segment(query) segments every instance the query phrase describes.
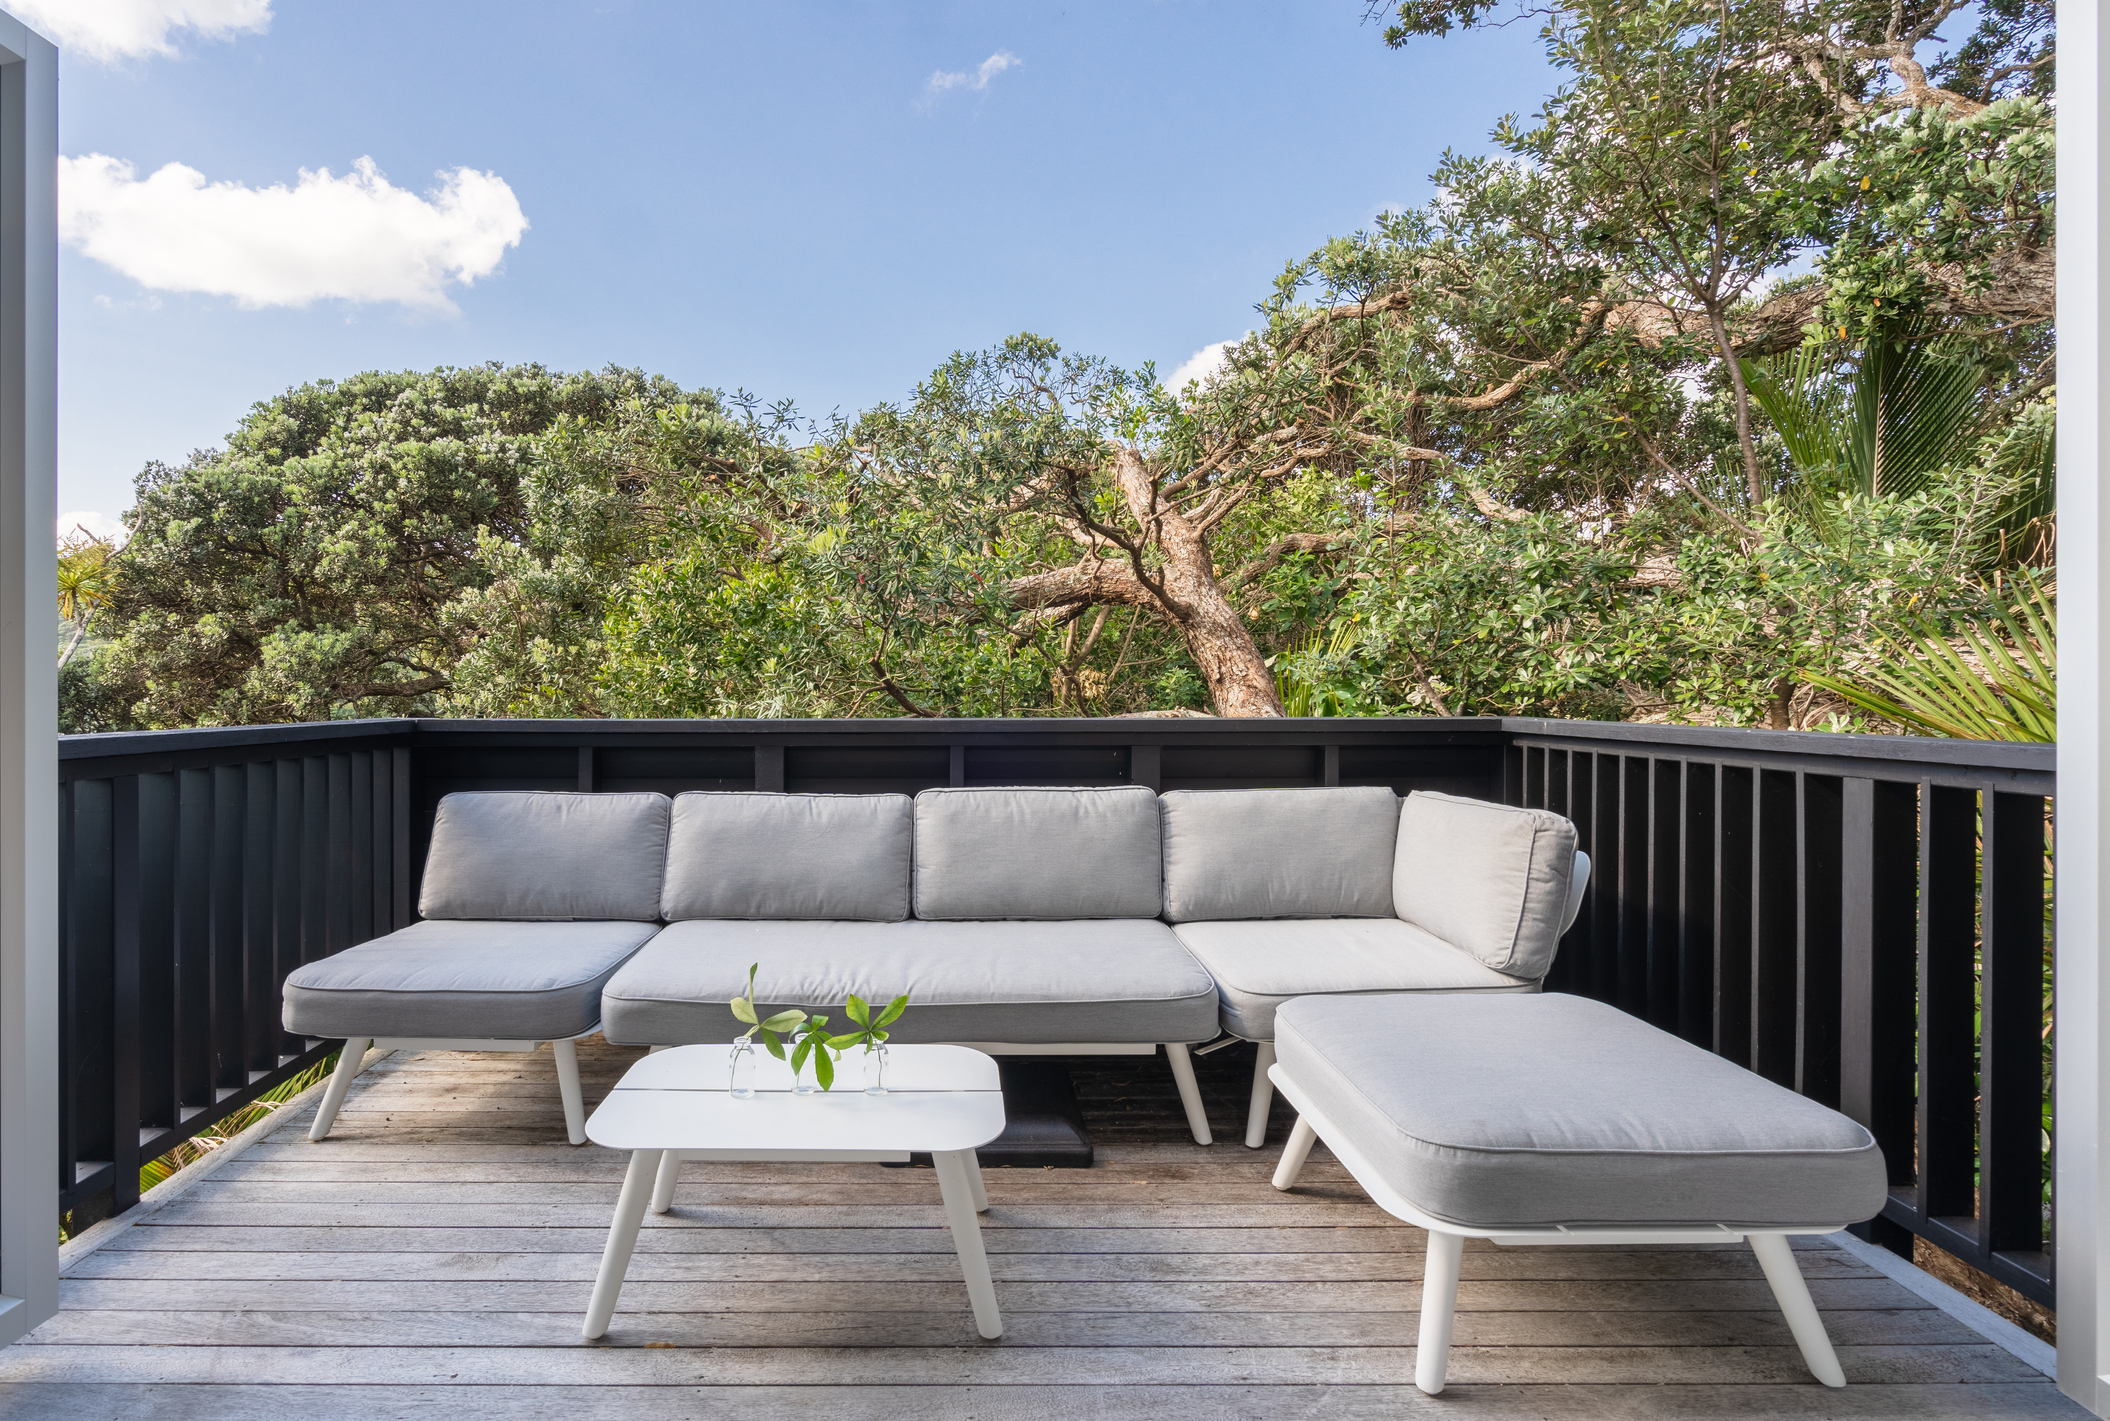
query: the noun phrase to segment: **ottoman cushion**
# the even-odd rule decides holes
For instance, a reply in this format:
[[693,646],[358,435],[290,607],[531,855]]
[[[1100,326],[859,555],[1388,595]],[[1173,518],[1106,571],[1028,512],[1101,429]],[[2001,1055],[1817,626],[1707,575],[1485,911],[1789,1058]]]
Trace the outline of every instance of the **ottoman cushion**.
[[1360,993],[1530,991],[1536,984],[1509,977],[1416,927],[1395,919],[1340,918],[1312,920],[1219,921],[1178,924],[1173,931],[1214,978],[1221,997],[1220,1018],[1225,1029],[1247,1040],[1274,1040],[1276,1008],[1296,997],[1318,994]]
[[1875,1215],[1887,1197],[1886,1171],[1880,1151],[1866,1129],[1840,1114],[1603,1004],[1574,996],[1552,995],[1307,997],[1276,1012],[1278,1058],[1286,1075],[1394,1190],[1439,1220],[1482,1227],[1608,1224],[1789,1226],[1857,1222]]
[[1154,920],[935,922],[914,919],[902,922],[693,920],[672,924],[615,975],[603,995],[604,1033],[613,1042],[658,1045],[724,1041],[746,1029],[733,1018],[727,1002],[744,991],[750,964],[758,964],[757,1004],[818,1010],[837,1024],[848,992],[879,1002],[907,991],[911,1004],[892,1032],[901,1042],[1195,1042],[1215,1036],[1217,995],[1211,978],[1164,925]]
[[425,921],[296,969],[285,983],[283,1021],[287,1030],[308,1037],[383,1036],[540,1040],[568,1038],[592,1028],[600,1018],[602,987],[620,965],[658,930],[658,924],[639,922],[512,922]]

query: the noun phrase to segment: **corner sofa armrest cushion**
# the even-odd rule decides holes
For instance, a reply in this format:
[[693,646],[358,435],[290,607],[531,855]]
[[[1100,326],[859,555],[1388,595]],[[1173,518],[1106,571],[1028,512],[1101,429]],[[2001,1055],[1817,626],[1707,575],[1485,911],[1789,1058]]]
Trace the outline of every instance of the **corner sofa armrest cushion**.
[[687,792],[674,799],[661,914],[669,921],[706,919],[902,921],[909,913],[913,805],[908,795],[836,795],[753,792]]
[[938,920],[1156,918],[1162,909],[1159,809],[1157,794],[1143,785],[1100,788],[953,788],[926,790],[915,797],[913,903],[916,918]]
[[1161,797],[1165,886],[1164,916],[1172,922],[1297,918],[1392,917],[1392,879],[1400,806],[1395,793],[1382,786],[1169,792]]
[[1475,956],[1492,969],[1514,977],[1538,980],[1548,972],[1557,948],[1575,862],[1577,836],[1574,824],[1559,814],[1416,790],[1402,804],[1393,882],[1394,907],[1398,917]]
[[667,797],[655,793],[459,792],[443,797],[436,815],[420,893],[419,909],[423,918],[513,921],[588,920],[657,921],[665,867],[670,807]]

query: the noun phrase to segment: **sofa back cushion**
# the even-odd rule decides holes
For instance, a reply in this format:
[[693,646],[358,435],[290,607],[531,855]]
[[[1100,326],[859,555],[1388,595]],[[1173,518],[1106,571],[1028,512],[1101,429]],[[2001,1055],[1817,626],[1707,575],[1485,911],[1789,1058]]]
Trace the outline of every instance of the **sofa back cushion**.
[[1402,807],[1393,880],[1394,905],[1397,916],[1468,952],[1493,969],[1514,977],[1535,980],[1545,977],[1557,948],[1577,842],[1575,825],[1559,814],[1416,790],[1408,795]]
[[674,799],[662,912],[667,920],[711,919],[902,921],[909,913],[913,801],[900,794],[842,795],[747,792],[688,792]]
[[1386,787],[1171,791],[1161,798],[1166,918],[1173,922],[1277,918],[1386,917],[1393,916],[1393,872],[1401,801]]
[[658,917],[668,838],[670,801],[657,793],[457,792],[440,800],[420,893],[420,913],[428,919],[653,921]]
[[1137,918],[1157,917],[1161,907],[1158,798],[1142,785],[1105,788],[962,788],[926,790],[915,798],[913,910],[918,918],[943,920]]

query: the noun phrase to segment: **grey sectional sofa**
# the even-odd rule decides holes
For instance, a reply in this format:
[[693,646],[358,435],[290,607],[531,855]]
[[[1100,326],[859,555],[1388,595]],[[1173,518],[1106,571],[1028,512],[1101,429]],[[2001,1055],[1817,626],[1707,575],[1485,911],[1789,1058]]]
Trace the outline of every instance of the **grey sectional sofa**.
[[728,1007],[756,963],[759,1002],[836,1013],[847,995],[912,997],[895,1039],[963,1043],[1001,1054],[1167,1054],[1196,1141],[1211,1141],[1187,1049],[1220,1033],[1262,1043],[1247,1143],[1262,1143],[1276,1006],[1303,994],[1536,991],[1588,873],[1569,824],[1555,815],[1418,792],[1403,802],[1385,787],[1155,793],[1139,785],[1101,788],[951,788],[914,796],[755,793],[449,795],[440,806],[419,905],[427,921],[298,970],[286,982],[287,1028],[349,1042],[312,1133],[323,1138],[371,1039],[380,1045],[529,1050],[553,1041],[572,1140],[584,1138],[572,1040],[599,1029],[611,1042],[659,1047],[730,1039],[742,1029]]
[[966,1043],[997,1054],[1152,1053],[1166,1049],[1196,1140],[1210,1139],[1186,1047],[1216,1036],[1217,985],[1162,920],[1159,800],[1147,787],[934,789],[915,796],[688,793],[675,800],[663,911],[669,925],[616,973],[603,992],[603,1032],[612,1042],[659,1046],[726,1040],[740,1031],[727,1002],[744,991],[749,965],[760,963],[756,1000],[835,1014],[849,992],[884,1000],[906,990],[913,1004],[894,1032],[897,1041]]

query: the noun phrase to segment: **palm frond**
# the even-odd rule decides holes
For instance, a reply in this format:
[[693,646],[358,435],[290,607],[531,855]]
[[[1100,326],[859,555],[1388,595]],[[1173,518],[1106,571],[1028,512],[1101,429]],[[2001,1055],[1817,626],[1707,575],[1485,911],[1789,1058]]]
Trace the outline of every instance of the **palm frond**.
[[1816,672],[1805,673],[1804,679],[1888,720],[1936,735],[1970,739],[2044,743],[2056,741],[2056,614],[2052,590],[2026,571],[2014,577],[2020,594],[2011,602],[1997,601],[1991,619],[1959,627],[1952,638],[1930,625],[1909,640],[1890,644],[1893,659],[1849,677]]

